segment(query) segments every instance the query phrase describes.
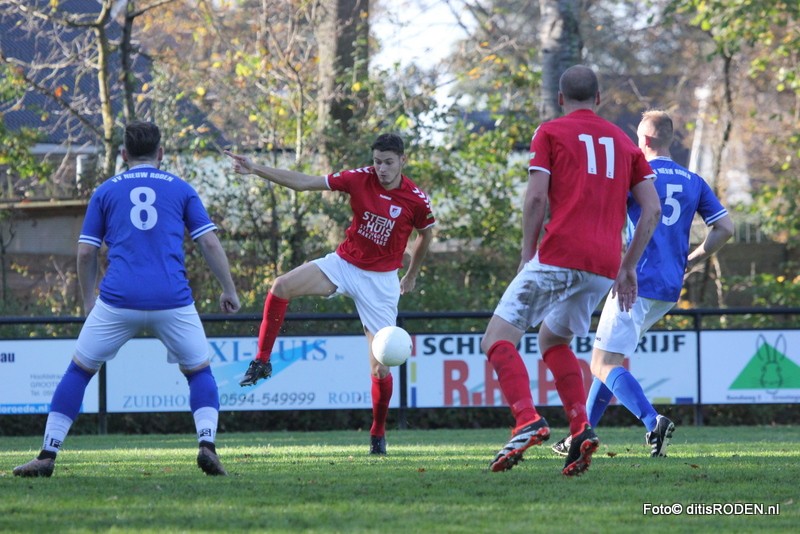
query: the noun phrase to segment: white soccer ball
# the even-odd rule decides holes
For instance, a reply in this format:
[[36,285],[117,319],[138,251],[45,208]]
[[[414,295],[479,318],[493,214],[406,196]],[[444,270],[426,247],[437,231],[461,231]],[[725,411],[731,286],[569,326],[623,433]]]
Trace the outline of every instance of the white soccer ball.
[[412,340],[410,335],[402,328],[395,326],[390,326],[383,328],[376,333],[372,342],[372,350],[373,354],[378,361],[384,365],[392,367],[401,365],[408,359],[412,351]]

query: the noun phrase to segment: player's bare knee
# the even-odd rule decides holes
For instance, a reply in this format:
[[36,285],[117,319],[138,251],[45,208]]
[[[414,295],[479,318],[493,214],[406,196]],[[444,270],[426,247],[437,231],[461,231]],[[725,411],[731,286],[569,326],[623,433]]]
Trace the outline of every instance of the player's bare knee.
[[273,283],[270,292],[275,296],[284,299],[288,299],[292,297],[291,290],[291,284],[289,279],[288,281],[286,275],[281,275],[276,278]]
[[593,376],[599,379],[605,383],[605,381],[608,375],[614,368],[622,366],[624,361],[624,355],[616,353],[595,349],[590,366],[591,371]]
[[390,369],[386,366],[383,365],[376,361],[372,364],[371,369],[371,375],[379,379],[383,379],[390,374]]
[[180,371],[185,375],[188,376],[198,372],[210,366],[210,359],[200,364],[189,367],[185,366],[181,364],[179,367]]
[[590,369],[593,377],[603,380],[602,374],[603,366],[602,362],[596,358],[592,358],[591,364],[590,365]]
[[75,354],[71,360],[82,370],[93,375],[99,371],[99,366],[98,368],[94,368],[83,362]]

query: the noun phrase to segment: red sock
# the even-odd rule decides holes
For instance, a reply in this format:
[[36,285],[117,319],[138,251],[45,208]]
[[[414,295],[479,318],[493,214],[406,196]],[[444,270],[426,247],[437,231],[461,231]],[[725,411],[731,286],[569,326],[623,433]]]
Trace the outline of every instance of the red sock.
[[371,393],[373,408],[373,422],[370,432],[371,436],[380,437],[385,435],[385,425],[388,413],[391,398],[393,390],[393,376],[390,374],[383,378],[372,376],[372,384]]
[[487,358],[494,368],[497,375],[501,390],[511,409],[516,422],[516,428],[536,420],[540,417],[533,403],[529,377],[527,369],[520,355],[513,344],[508,341],[502,340],[494,343],[487,352]]
[[542,357],[555,378],[555,385],[570,423],[570,433],[574,436],[583,431],[584,427],[588,422],[585,403],[586,397],[582,373],[576,357],[568,345],[556,345],[545,351]]
[[263,362],[269,361],[274,344],[279,332],[285,316],[289,301],[276,296],[270,291],[266,298],[263,312],[263,316],[259,331],[258,344],[258,352],[257,359]]

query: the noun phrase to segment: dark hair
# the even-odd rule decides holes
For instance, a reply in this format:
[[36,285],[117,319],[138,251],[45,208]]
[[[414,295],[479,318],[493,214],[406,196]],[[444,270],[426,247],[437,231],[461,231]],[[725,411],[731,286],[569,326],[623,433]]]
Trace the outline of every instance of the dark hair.
[[161,137],[160,130],[154,123],[142,121],[133,121],[126,125],[124,135],[124,145],[130,159],[143,159],[154,158],[160,145]]
[[567,69],[560,78],[559,83],[559,89],[566,99],[579,102],[585,102],[594,99],[599,89],[599,83],[596,75],[591,68],[581,65],[576,65]]
[[404,155],[404,143],[401,137],[395,134],[388,133],[384,134],[381,134],[374,142],[371,147],[372,150],[386,151],[390,151],[400,155]]

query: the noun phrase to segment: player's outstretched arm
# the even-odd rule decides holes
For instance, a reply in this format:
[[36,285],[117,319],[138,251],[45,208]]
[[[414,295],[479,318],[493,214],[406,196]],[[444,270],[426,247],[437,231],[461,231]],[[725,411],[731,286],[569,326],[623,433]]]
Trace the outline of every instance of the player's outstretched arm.
[[240,303],[230,271],[229,265],[226,254],[221,244],[217,235],[213,232],[208,232],[198,237],[196,241],[213,274],[222,287],[222,292],[220,298],[220,308],[223,313],[236,313],[240,308]]
[[257,164],[252,161],[246,156],[235,154],[225,149],[224,154],[231,158],[235,172],[245,175],[252,174],[282,186],[290,188],[297,191],[320,191],[328,189],[327,182],[324,176],[314,176],[294,171],[269,167]]
[[433,238],[432,226],[421,230],[419,230],[415,242],[410,262],[405,274],[401,279],[400,284],[400,290],[401,294],[409,293],[414,290],[416,283],[416,279],[419,273],[424,259],[427,253]]
[[702,243],[695,248],[688,256],[687,272],[691,272],[694,268],[716,252],[733,236],[734,230],[734,225],[732,219],[728,214],[711,224],[711,229]]

